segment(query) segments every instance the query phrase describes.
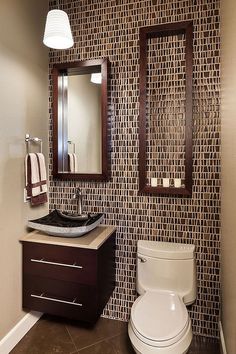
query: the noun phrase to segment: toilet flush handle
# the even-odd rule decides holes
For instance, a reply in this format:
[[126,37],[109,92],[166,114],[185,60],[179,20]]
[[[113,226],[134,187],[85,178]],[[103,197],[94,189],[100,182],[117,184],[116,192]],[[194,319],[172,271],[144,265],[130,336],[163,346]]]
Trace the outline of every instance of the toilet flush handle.
[[146,261],[148,260],[143,257],[138,255],[137,257],[141,262],[142,263],[148,262]]

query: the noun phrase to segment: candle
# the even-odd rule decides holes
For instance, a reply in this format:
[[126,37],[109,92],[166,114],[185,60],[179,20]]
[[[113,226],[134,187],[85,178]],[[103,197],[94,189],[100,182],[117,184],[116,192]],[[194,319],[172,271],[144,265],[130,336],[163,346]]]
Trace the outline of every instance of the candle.
[[157,178],[151,178],[151,186],[153,187],[157,187]]
[[167,188],[167,186],[168,188],[170,184],[169,179],[170,178],[163,178],[162,182],[163,180],[163,187]]
[[175,178],[174,181],[174,185],[176,188],[180,188],[181,186],[181,179],[179,178]]

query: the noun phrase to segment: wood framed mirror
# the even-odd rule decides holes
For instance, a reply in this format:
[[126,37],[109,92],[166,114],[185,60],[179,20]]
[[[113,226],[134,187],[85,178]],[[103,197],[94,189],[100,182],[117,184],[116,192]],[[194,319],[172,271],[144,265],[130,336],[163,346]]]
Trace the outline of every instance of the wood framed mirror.
[[102,181],[109,179],[108,137],[108,89],[109,61],[108,58],[57,64],[54,65],[52,74],[53,80],[53,177],[61,179],[68,179]]
[[192,96],[193,58],[193,26],[190,21],[140,28],[140,105],[139,128],[139,193],[162,194],[191,195],[192,191]]

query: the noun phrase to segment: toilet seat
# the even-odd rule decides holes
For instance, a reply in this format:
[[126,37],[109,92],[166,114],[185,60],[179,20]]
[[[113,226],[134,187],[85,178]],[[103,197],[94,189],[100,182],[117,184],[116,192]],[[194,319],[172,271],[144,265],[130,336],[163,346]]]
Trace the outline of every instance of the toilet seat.
[[137,298],[132,307],[131,312],[131,325],[136,336],[143,342],[151,346],[158,347],[165,347],[170,346],[179,341],[184,335],[188,329],[190,321],[186,307],[179,295],[173,292],[165,291],[147,291],[145,294]]

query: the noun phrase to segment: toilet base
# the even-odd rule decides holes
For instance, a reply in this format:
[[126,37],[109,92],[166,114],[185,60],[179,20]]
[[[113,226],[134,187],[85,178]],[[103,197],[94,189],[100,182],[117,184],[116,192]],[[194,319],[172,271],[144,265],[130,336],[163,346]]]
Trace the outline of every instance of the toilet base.
[[138,338],[135,334],[132,327],[131,323],[129,321],[128,328],[128,332],[130,340],[134,350],[135,350],[136,354],[186,354],[190,346],[192,340],[192,336],[191,321],[189,321],[189,324],[187,329],[185,333],[181,339],[177,342],[172,345],[165,347],[157,347],[151,346],[145,343]]

